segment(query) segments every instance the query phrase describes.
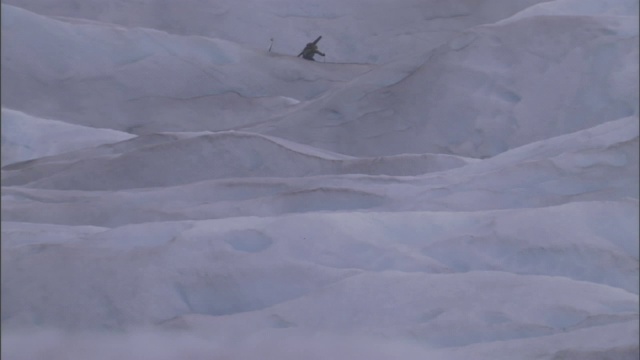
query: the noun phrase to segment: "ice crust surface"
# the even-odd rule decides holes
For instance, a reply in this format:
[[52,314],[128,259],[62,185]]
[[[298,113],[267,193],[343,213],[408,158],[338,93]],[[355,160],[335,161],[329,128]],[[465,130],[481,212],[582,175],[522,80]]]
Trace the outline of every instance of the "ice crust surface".
[[[640,354],[639,331],[638,0],[400,0],[395,2],[260,0],[141,0],[7,0],[2,3],[2,308],[2,359],[81,359],[319,359],[480,359],[637,359]],[[296,57],[302,46],[320,35],[325,58],[312,63]]]

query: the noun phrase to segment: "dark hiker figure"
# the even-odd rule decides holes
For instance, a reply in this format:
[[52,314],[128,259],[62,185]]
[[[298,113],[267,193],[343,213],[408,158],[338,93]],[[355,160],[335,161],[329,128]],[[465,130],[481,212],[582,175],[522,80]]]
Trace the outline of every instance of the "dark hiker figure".
[[317,45],[317,44],[322,37],[323,36],[319,36],[314,42],[310,43],[308,43],[302,51],[298,56],[298,57],[302,56],[304,59],[314,61],[314,55],[317,54],[324,57],[326,55],[325,54],[319,51]]

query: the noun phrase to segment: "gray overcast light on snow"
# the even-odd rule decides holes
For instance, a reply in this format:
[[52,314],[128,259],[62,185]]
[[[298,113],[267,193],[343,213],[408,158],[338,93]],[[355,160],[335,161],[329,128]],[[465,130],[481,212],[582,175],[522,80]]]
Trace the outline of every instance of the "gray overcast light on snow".
[[[172,360],[177,359],[373,359],[487,359],[636,359],[640,356],[639,335],[638,0],[398,0],[394,1],[206,0],[5,0],[2,5],[2,252],[2,358],[11,360],[66,359]],[[297,57],[304,45],[322,35],[314,62]]]

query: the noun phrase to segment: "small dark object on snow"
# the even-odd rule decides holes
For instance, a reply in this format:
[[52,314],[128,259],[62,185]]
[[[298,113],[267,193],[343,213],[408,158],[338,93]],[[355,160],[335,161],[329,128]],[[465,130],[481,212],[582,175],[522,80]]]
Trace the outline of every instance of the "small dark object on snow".
[[298,56],[298,57],[302,56],[304,59],[314,61],[314,55],[317,54],[324,57],[326,55],[325,54],[319,51],[317,45],[317,44],[323,36],[319,36],[314,42],[308,43]]

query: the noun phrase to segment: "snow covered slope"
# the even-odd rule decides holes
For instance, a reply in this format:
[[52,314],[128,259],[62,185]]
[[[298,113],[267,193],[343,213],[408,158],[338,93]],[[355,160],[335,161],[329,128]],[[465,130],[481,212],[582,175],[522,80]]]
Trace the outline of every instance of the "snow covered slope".
[[[44,117],[48,116],[81,125],[110,128],[135,133],[144,133],[152,131],[221,130],[262,122],[276,110],[282,111],[301,101],[310,99],[370,69],[365,65],[325,65],[309,73],[308,66],[296,58],[271,55],[266,52],[257,52],[220,39],[200,37],[181,37],[154,30],[136,28],[128,29],[106,24],[69,23],[41,16],[16,7],[2,4],[3,49],[2,85],[13,90],[2,94],[3,106]],[[70,54],[58,49],[76,49]]]
[[[1,313],[2,359],[353,359],[636,359],[639,354],[639,218],[638,0],[399,0],[394,2],[254,0],[138,0],[9,0],[2,3],[2,232]],[[302,46],[320,34],[326,58],[312,63],[295,57]]]
[[[303,64],[292,57],[251,50],[218,38],[181,37],[153,30],[122,28],[106,24],[69,23],[40,16],[4,4],[2,81],[14,90],[2,95],[4,105],[42,117],[62,118],[77,124],[109,128],[140,134],[160,131],[245,130],[273,135],[347,154],[363,156],[433,152],[473,157],[488,157],[517,146],[582,129],[621,117],[638,115],[638,83],[637,16],[526,16],[502,23],[475,27],[439,40],[432,46],[414,48],[398,61],[381,66],[346,64]],[[58,48],[82,49],[70,57]],[[384,149],[377,145],[384,140]]]
[[466,28],[503,19],[528,7],[548,0],[486,0],[481,3],[475,1],[403,0],[399,2],[378,1],[372,2],[329,0],[314,2],[291,0],[204,0],[183,0],[179,3],[163,0],[139,0],[135,1],[119,0],[57,0],[53,2],[45,0],[10,0],[3,2],[65,21],[75,23],[107,22],[132,28],[140,27],[156,29],[179,35],[195,35],[228,40],[256,50],[266,50],[272,47],[273,52],[296,56],[305,44],[322,34],[325,38],[320,45],[327,52],[329,61],[337,62],[384,63],[401,55],[414,52],[417,47],[421,51],[429,50],[451,36]]
[[[18,111],[2,108],[2,165],[5,166],[12,163],[54,155],[109,143],[114,143],[133,138],[133,135],[108,129],[102,129],[73,125],[61,121],[37,118]],[[60,139],[66,139],[62,143]]]
[[[353,155],[378,155],[391,152],[400,153],[440,152],[473,157],[487,157],[530,142],[568,133],[627,116],[638,116],[638,16],[560,16],[552,17],[540,15],[524,17],[504,23],[475,27],[429,53],[418,67],[388,83],[378,79],[375,90],[369,86],[351,87],[334,92],[304,111],[292,112],[277,118],[277,123],[259,124],[248,129],[275,135]],[[380,148],[380,140],[390,145]]]
[[[356,173],[370,174],[413,175],[452,168],[470,163],[474,160],[445,155],[411,155],[356,159],[348,156],[319,151],[286,141],[249,133],[230,132],[184,136],[177,135],[176,140],[157,144],[153,139],[151,145],[144,145],[144,138],[154,138],[148,135],[134,140],[138,146],[128,151],[111,153],[98,157],[87,158],[83,151],[7,167],[3,177],[4,185],[24,185],[30,182],[32,187],[72,190],[115,190],[146,187],[171,186],[218,178],[261,177],[297,177],[327,174]],[[83,157],[77,160],[76,155]],[[128,176],[122,177],[125,172]]]

